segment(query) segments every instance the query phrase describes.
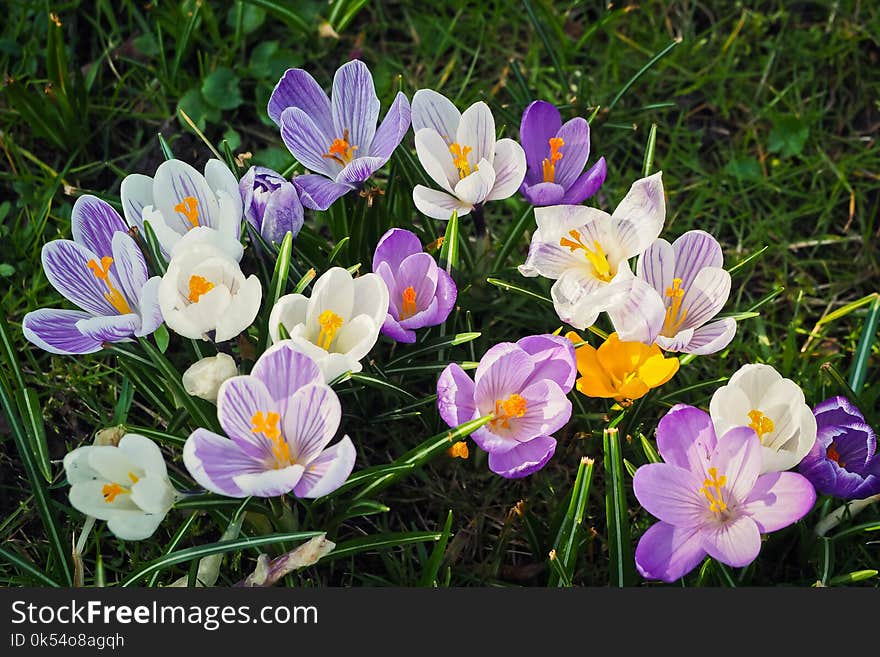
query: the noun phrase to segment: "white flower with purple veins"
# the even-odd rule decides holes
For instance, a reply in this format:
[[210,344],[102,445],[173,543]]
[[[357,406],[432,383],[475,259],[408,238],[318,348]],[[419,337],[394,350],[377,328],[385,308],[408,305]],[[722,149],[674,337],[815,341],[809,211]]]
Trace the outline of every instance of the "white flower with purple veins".
[[140,174],[130,174],[122,181],[121,196],[125,217],[129,224],[143,230],[145,221],[149,222],[159,241],[165,256],[170,256],[175,245],[193,228],[203,227],[216,231],[219,243],[228,255],[237,261],[241,260],[243,253],[240,237],[243,207],[236,178],[225,164],[217,159],[208,160],[204,176],[187,163],[174,159],[162,163],[157,169],[154,178]]
[[360,187],[370,176],[387,162],[409,128],[410,122],[410,105],[405,95],[399,91],[381,124],[377,127],[380,105],[369,69],[360,60],[353,60],[341,66],[335,73],[331,100],[311,75],[303,69],[288,69],[276,85],[268,104],[268,115],[281,129],[281,137],[287,147],[300,163],[314,173],[295,177],[293,182],[299,192],[302,204],[311,209],[325,210],[343,195]]
[[515,141],[508,138],[496,140],[494,116],[488,106],[482,101],[473,104],[461,114],[449,99],[431,89],[421,89],[413,97],[412,117],[416,148],[419,160],[427,173],[444,191],[439,191],[417,184],[413,191],[413,200],[420,212],[435,219],[448,220],[454,211],[460,216],[468,214],[488,201],[504,199],[516,193],[524,179],[527,167],[524,149]]
[[238,376],[228,380],[221,386],[218,397],[218,417],[226,437],[202,428],[195,430],[185,442],[183,457],[185,466],[196,481],[210,491],[231,497],[272,497],[292,492],[300,498],[318,498],[335,490],[345,482],[353,468],[356,454],[351,439],[346,435],[331,447],[327,447],[337,432],[341,418],[341,405],[335,392],[325,384],[321,370],[310,358],[286,342],[270,348],[256,362],[250,375]]
[[82,310],[52,309],[45,308],[28,313],[23,319],[23,331],[27,340],[46,351],[67,355],[92,353],[101,350],[104,342],[117,342],[151,334],[162,324],[162,317],[158,301],[159,276],[149,278],[145,259],[137,244],[127,233],[128,228],[120,216],[109,204],[91,195],[85,195],[76,200],[72,213],[72,240],[60,239],[49,242],[42,248],[42,262],[45,274],[55,289]]
[[519,267],[520,274],[528,277],[543,276],[555,280],[551,292],[555,310],[561,319],[577,329],[585,329],[594,323],[602,311],[607,311],[621,341],[652,343],[664,315],[664,309],[653,288],[633,274],[627,260],[640,254],[658,237],[665,220],[665,201],[661,177],[659,173],[636,181],[612,215],[592,207],[568,205],[559,205],[534,208],[537,225],[526,262]]

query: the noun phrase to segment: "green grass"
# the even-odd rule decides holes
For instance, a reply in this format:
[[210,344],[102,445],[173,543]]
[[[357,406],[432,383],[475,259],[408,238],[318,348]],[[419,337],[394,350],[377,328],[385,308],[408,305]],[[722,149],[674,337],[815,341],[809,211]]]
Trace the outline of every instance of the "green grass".
[[[592,155],[608,159],[608,181],[590,204],[612,209],[643,170],[652,125],[656,125],[652,170],[662,169],[667,196],[667,240],[693,228],[708,230],[723,243],[727,268],[760,252],[736,272],[728,311],[761,313],[740,323],[735,341],[720,354],[695,359],[619,423],[622,458],[635,466],[648,461],[638,434],[649,436],[667,407],[680,401],[705,407],[718,381],[748,362],[766,362],[801,384],[811,405],[856,385],[855,396],[872,426],[880,427],[880,342],[876,338],[880,188],[878,77],[880,9],[867,2],[765,3],[757,10],[726,2],[645,2],[606,9],[603,3],[507,1],[476,3],[252,2],[69,2],[48,13],[44,3],[13,1],[4,17],[0,54],[5,81],[0,106],[0,288],[9,328],[0,387],[9,401],[0,420],[0,584],[17,585],[71,582],[69,546],[83,519],[68,507],[61,459],[68,449],[90,442],[97,430],[121,421],[157,431],[180,487],[192,487],[181,464],[179,443],[205,405],[178,411],[159,373],[145,374],[140,364],[113,351],[82,358],[51,357],[25,343],[19,325],[25,312],[61,301],[41,272],[39,250],[47,240],[70,236],[69,215],[76,195],[93,192],[118,206],[120,179],[129,172],[151,173],[164,158],[157,133],[179,158],[201,165],[212,153],[177,112],[182,108],[220,153],[227,147],[246,164],[261,163],[288,172],[298,171],[264,112],[268,94],[286,67],[303,66],[326,85],[337,66],[355,55],[371,66],[384,110],[397,89],[436,88],[463,107],[480,98],[491,104],[500,132],[516,136],[522,109],[537,97],[556,102],[567,116],[592,116]],[[583,456],[601,463],[607,403],[580,397],[551,464],[527,480],[505,481],[488,472],[485,455],[474,447],[467,462],[440,454],[421,465],[388,473],[388,486],[358,499],[353,492],[308,505],[289,500],[252,501],[243,532],[276,554],[295,533],[329,529],[341,552],[285,580],[292,585],[546,585],[548,581],[603,586],[615,579],[605,515],[606,472],[598,464],[585,485],[578,476]],[[364,378],[340,385],[344,429],[359,447],[357,469],[386,466],[444,429],[430,400],[441,362],[476,360],[492,344],[560,327],[552,306],[486,282],[493,277],[547,297],[549,281],[519,277],[533,223],[515,197],[486,208],[493,242],[488,253],[474,240],[467,216],[460,221],[459,306],[444,328],[446,334],[479,331],[477,340],[428,350],[388,368],[390,360],[413,352],[384,340],[374,350]],[[294,248],[286,292],[314,265],[321,271],[335,245],[335,265],[368,267],[376,240],[391,224],[411,228],[430,243],[447,228],[415,213],[409,191],[425,177],[413,156],[411,133],[375,182],[386,191],[370,209],[354,195],[325,213],[312,213]],[[847,573],[880,569],[872,532],[862,529],[823,541],[812,537],[812,526],[837,504],[822,500],[805,520],[770,537],[756,562],[740,572],[709,562],[685,581],[706,586],[848,583]],[[122,584],[142,572],[165,584],[185,575],[226,529],[238,503],[219,501],[172,511],[151,541],[119,542],[99,522],[84,552],[84,583]],[[252,571],[259,548],[229,551],[218,583],[233,583]],[[638,508],[625,470],[623,483],[633,543],[652,520]],[[181,369],[195,358],[189,342],[172,335],[169,363]],[[48,483],[35,456],[20,457],[39,435],[41,419],[48,452]],[[875,505],[841,527],[877,524],[880,511]],[[551,565],[548,554],[565,536],[564,565]],[[15,396],[23,387],[33,391],[30,406]],[[428,345],[442,334],[434,329],[419,336]],[[327,20],[339,37],[318,35]],[[249,255],[244,264],[259,274],[259,263]],[[42,418],[27,419],[27,407],[40,409]]]

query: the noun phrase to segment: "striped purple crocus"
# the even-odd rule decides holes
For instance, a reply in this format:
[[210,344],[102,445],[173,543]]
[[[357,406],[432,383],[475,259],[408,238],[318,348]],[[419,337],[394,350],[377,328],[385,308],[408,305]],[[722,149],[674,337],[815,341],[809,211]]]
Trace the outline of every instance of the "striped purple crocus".
[[489,454],[489,469],[505,478],[521,478],[536,472],[546,464],[555,452],[556,440],[550,435],[564,426],[570,418],[572,406],[567,396],[574,384],[577,372],[573,345],[567,338],[545,334],[526,337],[515,343],[499,343],[488,350],[479,363],[473,381],[456,362],[449,365],[438,379],[438,406],[441,418],[451,427],[492,414],[493,418],[488,424],[474,432],[471,437],[478,446]]
[[160,277],[149,277],[145,258],[134,240],[127,233],[128,227],[118,213],[106,202],[94,196],[85,195],[76,200],[72,213],[72,240],[60,239],[49,242],[42,248],[42,263],[45,274],[55,289],[81,310],[43,308],[29,313],[23,319],[23,331],[27,340],[50,353],[70,355],[94,353],[102,349],[104,343],[122,341],[154,332],[163,323],[157,297]]
[[203,428],[196,429],[186,441],[183,454],[184,464],[195,480],[209,491],[235,498],[251,496],[272,497],[292,492],[299,498],[318,498],[335,490],[350,476],[355,460],[355,449],[348,435],[329,448],[341,420],[341,405],[335,392],[325,384],[319,365],[288,342],[283,342],[266,351],[256,362],[250,374],[227,379],[218,391],[218,418],[226,436],[220,435]]
[[244,216],[249,227],[261,235],[267,242],[281,243],[287,232],[291,232],[294,238],[299,234],[304,222],[304,212],[296,189],[292,183],[274,170],[260,166],[252,166],[238,184],[244,208]]

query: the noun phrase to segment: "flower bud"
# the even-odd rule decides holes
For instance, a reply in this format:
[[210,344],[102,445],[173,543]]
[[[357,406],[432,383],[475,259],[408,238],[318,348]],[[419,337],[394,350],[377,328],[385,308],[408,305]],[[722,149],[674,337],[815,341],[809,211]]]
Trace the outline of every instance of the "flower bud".
[[221,353],[216,356],[203,358],[189,367],[182,376],[182,382],[185,389],[188,394],[210,401],[216,402],[219,388],[224,381],[238,374],[237,367],[233,358],[227,354]]

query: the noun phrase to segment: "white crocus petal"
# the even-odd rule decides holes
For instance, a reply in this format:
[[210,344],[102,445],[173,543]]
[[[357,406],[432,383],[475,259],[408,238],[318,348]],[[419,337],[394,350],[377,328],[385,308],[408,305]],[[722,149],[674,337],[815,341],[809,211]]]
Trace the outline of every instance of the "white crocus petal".
[[431,89],[419,89],[413,96],[411,107],[413,131],[417,133],[423,128],[430,128],[436,131],[448,146],[455,140],[461,118],[461,113],[450,100],[441,94]]
[[426,172],[435,182],[448,192],[452,193],[454,184],[459,180],[458,169],[454,166],[452,156],[447,144],[437,132],[430,128],[425,128],[415,133],[415,144],[418,158]]
[[230,355],[223,353],[217,355],[206,357],[189,366],[182,376],[182,381],[184,388],[188,394],[210,401],[216,402],[220,385],[226,380],[238,374],[236,363]]
[[490,109],[486,103],[481,100],[473,104],[462,113],[456,136],[456,143],[472,148],[471,152],[466,157],[471,164],[477,163],[482,159],[486,159],[491,167],[495,157],[495,143],[496,143],[494,118]]
[[493,164],[495,175],[494,185],[486,199],[488,201],[505,199],[516,193],[521,185],[527,170],[526,156],[522,147],[515,141],[511,139],[500,139],[495,146],[495,158]]
[[636,181],[612,215],[615,232],[623,250],[622,257],[629,258],[641,254],[659,236],[665,221],[665,199],[662,181],[662,172],[657,172],[651,176]]
[[484,158],[479,161],[477,169],[472,173],[459,181],[456,185],[454,191],[455,195],[463,202],[474,206],[479,205],[484,201],[494,186],[495,178],[495,174],[490,162]]
[[166,258],[170,256],[174,248],[183,236],[180,233],[168,226],[163,214],[152,206],[149,205],[144,207],[141,214],[143,222],[148,224],[155,234],[161,248],[162,253]]
[[164,514],[148,514],[137,512],[120,512],[109,518],[107,522],[108,529],[116,536],[123,540],[143,540],[152,536],[164,518]]
[[429,217],[440,220],[449,220],[454,211],[459,217],[469,214],[473,209],[473,205],[462,201],[456,197],[448,193],[428,188],[422,185],[416,185],[413,191],[413,200],[416,207],[421,213]]
[[227,165],[217,158],[211,158],[205,166],[205,178],[209,186],[217,196],[222,208],[224,196],[227,200],[231,211],[240,219],[243,213],[243,205],[237,180]]
[[129,226],[135,226],[142,230],[143,226],[142,212],[145,207],[155,205],[153,197],[153,178],[142,174],[130,174],[124,178],[121,184],[120,193],[124,216]]
[[378,274],[370,273],[354,279],[354,301],[352,311],[353,316],[364,314],[370,316],[374,324],[381,327],[385,320],[389,303],[389,291],[383,279]]
[[578,270],[568,269],[554,284],[550,290],[555,309],[560,318],[578,330],[583,330],[593,324],[600,313],[625,301],[631,287],[632,274],[622,267],[617,275],[607,284]]
[[651,345],[655,340],[664,321],[666,309],[662,299],[653,288],[640,278],[632,277],[630,290],[621,302],[613,305],[607,311],[620,340],[626,342],[640,342]]
[[247,329],[251,325],[258,314],[262,299],[262,289],[260,281],[255,275],[251,275],[246,280],[232,296],[227,312],[220,317],[216,324],[215,342],[222,342],[233,338]]
[[519,267],[520,274],[530,277],[539,275],[556,280],[567,270],[583,268],[587,272],[588,265],[581,251],[574,251],[560,244],[562,239],[571,237],[570,232],[581,228],[589,224],[610,221],[609,215],[597,209],[585,206],[563,205],[535,207],[534,212],[538,228],[533,235],[527,261]]
[[291,294],[280,297],[270,312],[269,323],[269,329],[273,344],[281,341],[280,325],[284,326],[289,336],[291,328],[300,325],[304,326],[309,303],[308,298],[301,294]]

